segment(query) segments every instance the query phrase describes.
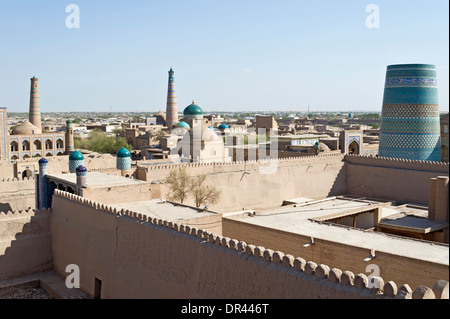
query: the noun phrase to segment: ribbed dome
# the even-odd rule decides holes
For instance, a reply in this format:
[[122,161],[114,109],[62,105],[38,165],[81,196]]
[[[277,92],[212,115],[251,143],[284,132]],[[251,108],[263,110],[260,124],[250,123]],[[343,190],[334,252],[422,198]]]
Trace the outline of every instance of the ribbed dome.
[[23,122],[23,123],[12,130],[12,135],[25,135],[38,134],[42,134],[42,130],[31,123],[27,120]]
[[125,148],[124,147],[122,148],[118,151],[116,155],[121,158],[131,157],[131,153]]
[[82,153],[76,150],[70,154],[69,159],[69,160],[74,161],[84,160],[84,157]]

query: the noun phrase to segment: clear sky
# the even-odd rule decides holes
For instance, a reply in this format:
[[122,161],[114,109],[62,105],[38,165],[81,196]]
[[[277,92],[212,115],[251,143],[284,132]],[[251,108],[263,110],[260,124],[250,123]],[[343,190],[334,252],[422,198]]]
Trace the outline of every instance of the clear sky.
[[[418,1],[414,0],[351,0],[335,1],[269,0],[133,0],[123,1],[89,0],[0,0],[0,106],[6,106],[9,112],[28,112],[30,77],[39,77],[42,112],[65,111],[149,111],[166,110],[168,69],[173,66],[175,73],[178,104],[180,112],[193,100],[206,111],[306,111],[309,105],[311,111],[381,111],[386,67],[391,64],[410,63],[424,63],[437,65],[441,111],[449,109],[449,0]],[[66,28],[66,7],[74,3],[80,8],[80,28]],[[366,6],[376,4],[379,9],[379,28],[368,28],[365,21],[373,12],[366,12]]]

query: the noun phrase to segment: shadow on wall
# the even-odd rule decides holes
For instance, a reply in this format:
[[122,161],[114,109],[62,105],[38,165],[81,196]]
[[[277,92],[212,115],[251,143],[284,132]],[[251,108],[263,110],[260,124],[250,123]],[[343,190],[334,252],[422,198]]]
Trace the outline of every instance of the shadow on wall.
[[12,209],[9,203],[6,203],[0,202],[0,212],[7,212],[12,210]]
[[40,211],[28,210],[30,211],[0,212],[0,252],[0,280],[4,280],[49,270],[53,267],[51,247],[50,226],[50,210],[44,210]]
[[346,193],[347,187],[347,182],[346,165],[342,165],[334,181],[329,193],[328,192],[328,196],[333,196],[342,195]]

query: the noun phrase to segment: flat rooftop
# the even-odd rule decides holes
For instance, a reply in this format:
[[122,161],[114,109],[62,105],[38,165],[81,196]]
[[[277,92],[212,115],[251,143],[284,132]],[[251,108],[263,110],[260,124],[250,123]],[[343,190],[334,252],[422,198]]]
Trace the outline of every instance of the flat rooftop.
[[202,217],[216,216],[219,214],[208,211],[204,211],[201,209],[196,209],[193,207],[185,206],[180,204],[176,204],[159,199],[155,200],[135,202],[114,204],[110,204],[110,206],[120,209],[125,209],[151,217],[166,220],[172,222],[180,222],[194,219]]
[[[147,182],[135,179],[124,177],[117,175],[110,175],[100,172],[89,172],[88,170],[87,177],[86,186],[93,188],[102,188],[104,187],[134,185],[146,184]],[[54,181],[56,183],[61,183],[67,185],[76,186],[76,173],[70,173],[68,174],[48,174],[47,177],[50,181]]]
[[[370,231],[316,221],[321,219],[326,220],[351,216],[357,212],[367,211],[373,208],[380,208],[382,219],[399,214],[399,209],[394,206],[389,206],[387,201],[381,201],[369,199],[339,196],[322,200],[302,203],[259,212],[255,215],[236,219],[236,221],[315,238],[342,243],[348,245],[370,249],[407,257],[416,258],[442,264],[449,265],[449,246],[445,244],[418,240],[410,238],[397,236],[375,231]],[[301,202],[300,198],[295,200]]]

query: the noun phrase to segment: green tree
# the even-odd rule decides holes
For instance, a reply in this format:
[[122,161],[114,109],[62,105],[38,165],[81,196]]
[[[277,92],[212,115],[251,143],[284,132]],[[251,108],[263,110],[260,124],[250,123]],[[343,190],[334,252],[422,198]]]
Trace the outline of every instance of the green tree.
[[115,154],[120,148],[124,147],[130,151],[134,148],[126,142],[125,138],[121,137],[109,136],[104,132],[99,130],[95,130],[90,133],[89,138],[86,139],[74,138],[74,142],[75,148],[80,149],[85,149],[96,152],[101,153],[106,153]]

